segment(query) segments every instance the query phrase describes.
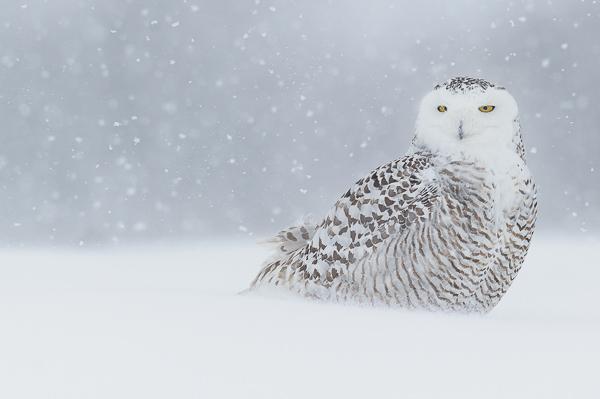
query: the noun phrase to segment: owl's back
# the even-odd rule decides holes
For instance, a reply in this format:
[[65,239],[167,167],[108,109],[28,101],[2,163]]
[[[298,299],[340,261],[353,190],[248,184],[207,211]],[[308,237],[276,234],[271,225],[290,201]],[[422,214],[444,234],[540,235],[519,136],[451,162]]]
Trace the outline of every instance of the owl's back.
[[[302,244],[287,252],[282,252],[259,273],[252,287],[279,286],[308,297],[337,301],[365,303],[381,303],[413,308],[442,309],[465,311],[484,311],[492,308],[506,291],[520,267],[528,247],[536,216],[535,188],[523,164],[523,172],[510,181],[516,193],[509,203],[500,205],[496,175],[482,164],[469,159],[451,159],[424,151],[419,151],[378,168],[359,182],[343,196],[320,224],[296,231],[305,233]],[[294,232],[285,236],[297,243]]]

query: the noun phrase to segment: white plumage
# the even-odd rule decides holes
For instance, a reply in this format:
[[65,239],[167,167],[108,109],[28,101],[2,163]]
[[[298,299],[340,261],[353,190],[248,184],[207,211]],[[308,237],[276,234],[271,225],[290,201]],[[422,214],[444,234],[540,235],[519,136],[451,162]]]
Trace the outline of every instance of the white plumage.
[[488,311],[496,305],[509,287],[520,268],[529,246],[537,214],[536,189],[525,162],[516,102],[507,91],[484,80],[458,77],[436,86],[422,101],[416,125],[416,133],[407,156],[378,167],[350,188],[319,223],[296,226],[282,231],[274,238],[280,250],[265,266],[252,284],[251,289],[273,287],[322,300],[394,305],[403,307],[463,311]]

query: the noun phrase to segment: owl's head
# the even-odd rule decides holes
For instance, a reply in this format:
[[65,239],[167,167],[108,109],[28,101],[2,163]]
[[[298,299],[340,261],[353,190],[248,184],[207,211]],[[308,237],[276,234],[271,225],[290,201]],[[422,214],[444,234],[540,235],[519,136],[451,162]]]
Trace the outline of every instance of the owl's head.
[[518,131],[518,108],[515,99],[503,88],[482,79],[456,77],[434,87],[432,91],[425,96],[421,103],[416,125],[415,144],[424,145],[433,150],[443,152],[484,152],[501,150],[503,148],[514,150]]

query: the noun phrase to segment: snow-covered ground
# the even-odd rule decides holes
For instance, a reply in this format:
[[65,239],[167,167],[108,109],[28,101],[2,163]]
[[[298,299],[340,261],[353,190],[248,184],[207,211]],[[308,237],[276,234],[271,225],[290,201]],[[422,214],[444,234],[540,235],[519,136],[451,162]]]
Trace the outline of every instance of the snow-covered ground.
[[600,398],[600,303],[598,284],[600,277],[599,240],[537,236],[522,273],[500,305],[488,316],[473,316],[417,313],[397,310],[325,304],[237,294],[255,276],[266,250],[251,243],[206,242],[195,246],[151,247],[97,251],[0,251],[0,398],[355,398]]

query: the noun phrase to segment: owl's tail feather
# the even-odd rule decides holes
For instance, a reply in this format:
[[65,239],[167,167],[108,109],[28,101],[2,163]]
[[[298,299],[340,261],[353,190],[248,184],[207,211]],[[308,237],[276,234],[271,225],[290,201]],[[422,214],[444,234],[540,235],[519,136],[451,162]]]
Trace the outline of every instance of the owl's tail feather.
[[299,224],[280,231],[277,235],[270,239],[262,242],[264,243],[275,246],[279,255],[281,256],[286,255],[306,245],[313,237],[317,228],[317,224],[309,220],[304,220]]
[[293,252],[307,245],[313,237],[317,229],[318,225],[306,218],[298,224],[280,231],[277,235],[270,239],[258,243],[266,244],[270,246],[274,246],[276,252],[265,262],[263,267],[255,279],[251,284],[249,289],[241,293],[254,289],[262,281],[280,270],[282,264],[285,264],[286,261]]

